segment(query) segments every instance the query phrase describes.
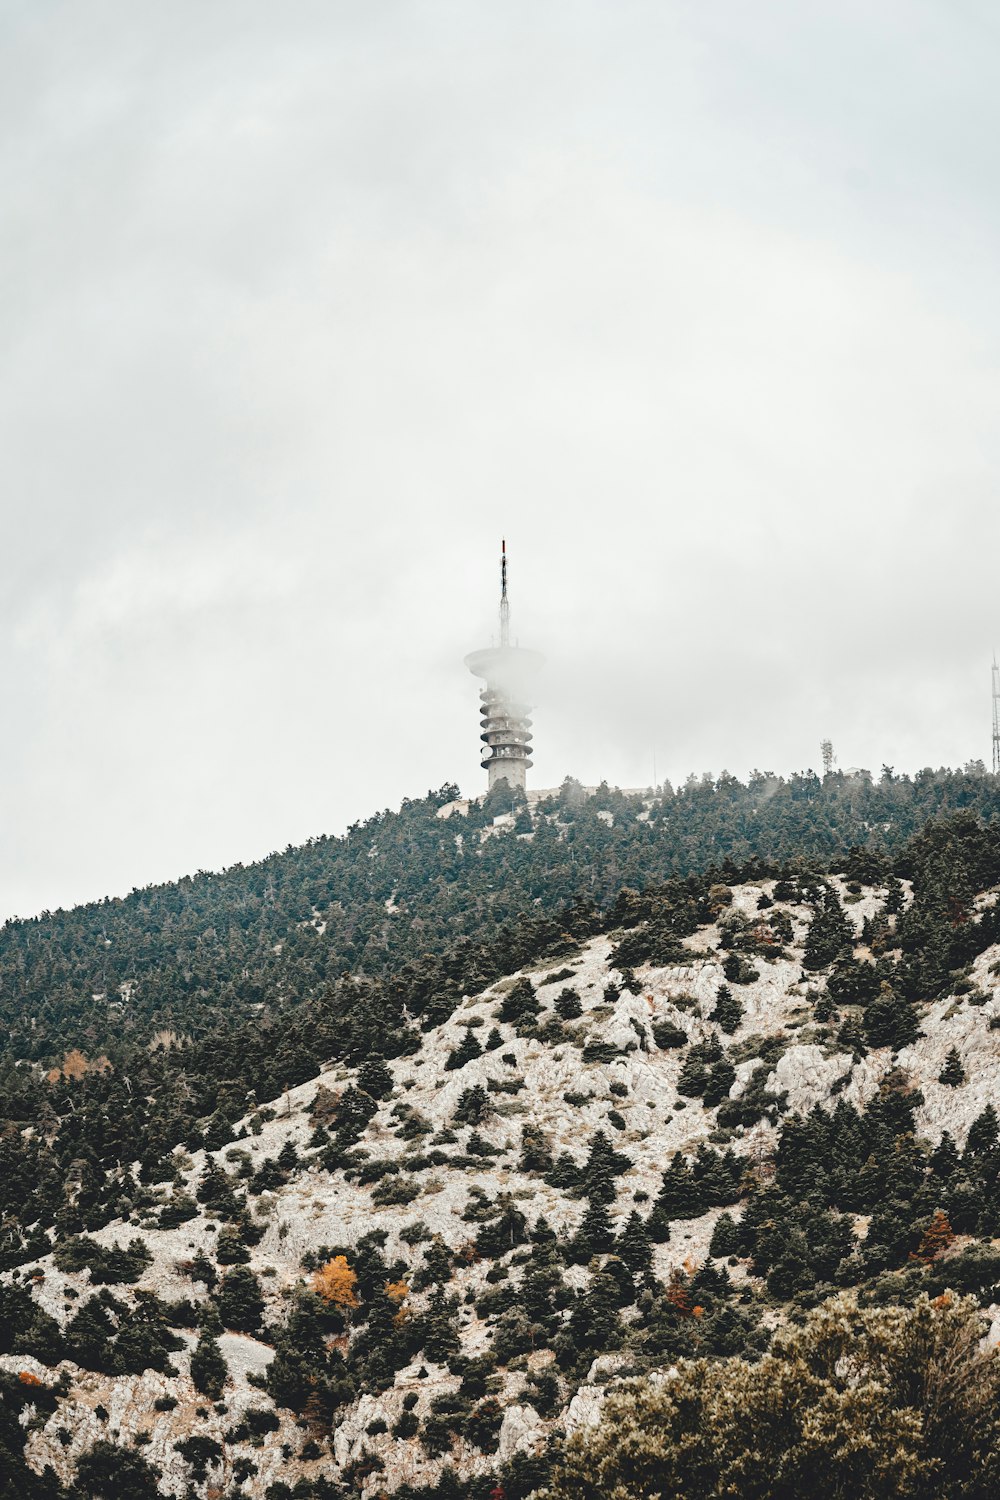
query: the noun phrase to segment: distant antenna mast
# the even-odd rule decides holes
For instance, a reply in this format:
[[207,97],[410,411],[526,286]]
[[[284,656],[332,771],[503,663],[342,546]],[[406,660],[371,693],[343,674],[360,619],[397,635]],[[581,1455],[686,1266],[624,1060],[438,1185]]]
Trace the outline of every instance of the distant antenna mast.
[[992,726],[993,774],[1000,774],[1000,667],[994,654],[992,669]]
[[500,627],[500,647],[509,647],[509,626],[510,610],[507,592],[507,570],[506,547],[505,539],[502,539],[501,574]]
[[831,740],[827,738],[821,741],[821,750],[824,772],[824,776],[831,774],[836,761]]

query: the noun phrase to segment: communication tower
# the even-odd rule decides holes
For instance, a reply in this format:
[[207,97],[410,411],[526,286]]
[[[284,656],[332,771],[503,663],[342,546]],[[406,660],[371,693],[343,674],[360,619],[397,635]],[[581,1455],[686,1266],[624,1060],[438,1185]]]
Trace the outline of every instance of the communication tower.
[[1000,774],[1000,667],[994,654],[992,669],[992,766],[994,774]]
[[481,693],[481,738],[485,747],[481,764],[487,770],[489,791],[504,779],[511,789],[525,789],[527,769],[532,765],[530,757],[531,750],[530,687],[544,660],[539,653],[510,644],[510,608],[508,596],[506,544],[503,540],[501,556],[501,591],[499,613],[499,644],[472,653],[465,658],[465,664],[474,675],[486,680]]
[[821,747],[822,760],[824,771],[824,776],[831,774],[836,761],[831,740],[827,738],[821,741]]

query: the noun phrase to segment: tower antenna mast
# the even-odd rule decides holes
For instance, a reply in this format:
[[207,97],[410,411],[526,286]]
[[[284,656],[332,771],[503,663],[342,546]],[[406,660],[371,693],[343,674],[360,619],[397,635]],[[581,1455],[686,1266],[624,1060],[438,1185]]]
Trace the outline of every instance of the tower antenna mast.
[[502,542],[501,567],[500,633],[500,645],[504,648],[509,647],[509,631],[510,609],[507,591],[507,563],[505,538]]
[[488,774],[488,787],[490,792],[503,781],[512,797],[516,790],[524,791],[526,772],[531,766],[531,733],[530,702],[531,684],[543,661],[538,653],[510,643],[510,612],[508,591],[506,543],[504,539],[501,552],[500,644],[469,654],[464,663],[474,675],[484,680],[485,686],[480,690],[482,759],[481,764]]
[[1000,669],[994,652],[992,667],[992,766],[994,774],[1000,774]]

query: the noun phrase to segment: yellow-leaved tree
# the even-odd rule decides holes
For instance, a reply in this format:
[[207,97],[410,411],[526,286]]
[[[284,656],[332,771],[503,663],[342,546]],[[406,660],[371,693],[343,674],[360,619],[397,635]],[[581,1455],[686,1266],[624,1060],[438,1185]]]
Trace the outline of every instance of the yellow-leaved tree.
[[357,1308],[359,1304],[356,1289],[357,1277],[344,1255],[338,1255],[327,1261],[313,1274],[311,1282],[312,1290],[326,1303],[349,1309]]

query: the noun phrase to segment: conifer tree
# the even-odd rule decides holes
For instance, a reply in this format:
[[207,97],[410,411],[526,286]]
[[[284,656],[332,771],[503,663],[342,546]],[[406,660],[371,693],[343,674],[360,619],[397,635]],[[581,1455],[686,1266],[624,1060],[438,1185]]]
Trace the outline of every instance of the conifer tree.
[[888,983],[882,982],[878,997],[866,1008],[862,1024],[867,1043],[873,1047],[887,1046],[897,1051],[915,1041],[920,1034],[920,1030],[914,1006],[903,996],[896,993]]
[[255,1275],[245,1266],[236,1266],[222,1279],[217,1296],[219,1314],[225,1327],[244,1332],[253,1333],[259,1329],[264,1309],[264,1304],[260,1286]]
[[[947,1180],[953,1176],[960,1167],[960,1157],[955,1143],[949,1132],[945,1129],[942,1133],[940,1141],[931,1154],[930,1159],[930,1164],[935,1175],[943,1180]],[[979,1122],[974,1122],[970,1130],[970,1138],[975,1125]]]
[[567,1021],[579,1018],[583,1013],[582,1004],[576,991],[566,987],[556,999],[554,1008],[562,1020]]
[[709,1019],[719,1025],[722,1031],[729,1035],[734,1034],[742,1022],[745,1012],[745,1008],[741,1001],[734,995],[728,985],[722,984],[718,991],[716,1003]]
[[552,1169],[553,1159],[547,1140],[540,1127],[536,1125],[527,1124],[522,1129],[521,1153],[519,1163],[519,1170],[526,1173],[538,1172],[544,1174]]
[[729,1213],[725,1212],[720,1215],[714,1227],[709,1247],[709,1254],[716,1258],[723,1258],[740,1253],[740,1240],[738,1227]]
[[965,1082],[966,1074],[957,1049],[953,1046],[949,1051],[943,1068],[937,1080],[941,1083],[953,1087],[959,1086]]
[[955,1234],[947,1216],[942,1209],[937,1209],[922,1236],[917,1249],[910,1258],[929,1265],[954,1243]]
[[358,1087],[375,1099],[382,1100],[393,1092],[393,1077],[383,1058],[371,1058],[364,1063],[358,1073]]
[[699,1217],[706,1207],[698,1184],[690,1167],[679,1151],[663,1174],[661,1190],[657,1197],[649,1223],[649,1230],[652,1237],[661,1242],[669,1238],[669,1225],[672,1220]]
[[491,1113],[493,1107],[487,1091],[482,1085],[478,1084],[464,1090],[458,1100],[452,1118],[455,1124],[469,1124],[477,1126],[483,1123]]
[[972,1123],[969,1129],[965,1149],[966,1155],[975,1156],[984,1155],[993,1150],[1000,1138],[1000,1120],[993,1105],[989,1104]]
[[475,1031],[472,1027],[467,1027],[463,1038],[458,1047],[450,1053],[444,1065],[446,1070],[457,1070],[461,1068],[468,1062],[482,1055],[482,1049]]
[[723,1058],[711,1067],[702,1096],[703,1104],[706,1109],[715,1107],[727,1098],[736,1078],[735,1068],[727,1059]]
[[190,1367],[192,1381],[197,1391],[213,1401],[220,1401],[225,1384],[229,1377],[229,1370],[217,1339],[207,1332],[203,1332],[191,1356]]
[[615,1252],[632,1273],[645,1275],[650,1272],[652,1265],[652,1249],[650,1236],[645,1222],[636,1210],[632,1210],[615,1246]]
[[854,942],[854,930],[842,907],[836,891],[831,886],[824,886],[807,934],[804,949],[804,966],[813,971],[830,965],[843,951],[852,949]]
[[574,1247],[578,1256],[585,1259],[597,1254],[609,1252],[614,1244],[614,1235],[606,1200],[594,1197],[590,1201],[581,1221]]

